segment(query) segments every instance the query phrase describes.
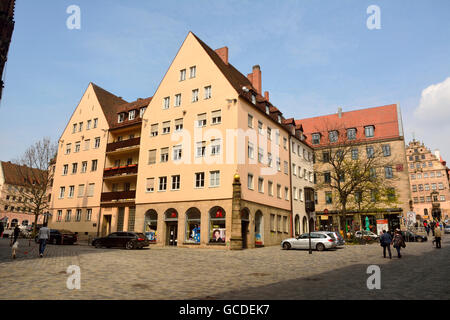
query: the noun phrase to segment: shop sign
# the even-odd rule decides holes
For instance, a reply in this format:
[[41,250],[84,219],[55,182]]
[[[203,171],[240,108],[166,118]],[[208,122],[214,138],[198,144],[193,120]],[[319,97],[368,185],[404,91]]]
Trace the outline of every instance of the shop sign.
[[320,218],[320,220],[328,220],[328,216],[326,215],[321,215]]
[[378,219],[380,220],[376,220],[377,226],[377,234],[380,235],[385,229],[387,232],[388,228],[388,219]]

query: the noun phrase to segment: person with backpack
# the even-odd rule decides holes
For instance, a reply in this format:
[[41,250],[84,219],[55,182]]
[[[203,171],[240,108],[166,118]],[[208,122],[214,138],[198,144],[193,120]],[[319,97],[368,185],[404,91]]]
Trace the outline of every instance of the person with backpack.
[[406,248],[406,245],[404,240],[399,229],[397,229],[394,236],[392,243],[393,243],[393,247],[396,248],[398,254],[398,258],[400,258],[402,257],[401,252],[401,248]]
[[390,234],[385,231],[387,230],[383,230],[383,233],[380,238],[380,243],[383,248],[383,255],[385,259],[386,257],[386,249],[387,249],[389,254],[389,258],[392,259],[391,249],[390,247],[392,242],[392,238]]

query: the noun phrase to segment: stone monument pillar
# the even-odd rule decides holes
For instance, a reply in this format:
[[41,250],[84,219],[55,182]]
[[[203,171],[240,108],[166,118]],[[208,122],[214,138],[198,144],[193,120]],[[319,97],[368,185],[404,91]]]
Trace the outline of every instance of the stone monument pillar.
[[240,176],[236,173],[234,177],[233,184],[232,212],[231,226],[230,249],[233,250],[242,250],[243,241],[242,238],[242,233],[241,228],[242,230],[241,213],[241,189]]

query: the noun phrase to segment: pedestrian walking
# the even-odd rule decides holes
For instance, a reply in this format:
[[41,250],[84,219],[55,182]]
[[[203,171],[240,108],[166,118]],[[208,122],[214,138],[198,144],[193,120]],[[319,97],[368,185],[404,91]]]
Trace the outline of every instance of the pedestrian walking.
[[402,257],[401,252],[401,248],[406,248],[406,245],[404,240],[399,229],[397,229],[394,236],[392,243],[393,243],[394,248],[396,248],[398,254],[398,258],[400,258]]
[[44,253],[47,242],[49,240],[50,236],[50,231],[47,227],[47,223],[44,223],[42,228],[40,228],[38,236],[39,242],[39,254],[42,259]]
[[435,225],[434,221],[432,222],[430,228],[431,226],[432,236],[435,236]]
[[427,237],[429,236],[430,230],[430,226],[428,225],[424,228],[426,229]]
[[441,234],[441,230],[438,228],[436,228],[435,233],[435,237],[434,241],[436,244],[436,248],[441,248],[441,239],[442,235]]
[[386,249],[387,249],[389,254],[389,258],[392,259],[391,249],[390,247],[392,242],[392,238],[390,234],[385,230],[383,230],[383,233],[380,238],[380,243],[383,248],[383,255],[385,259],[386,257]]
[[18,238],[20,234],[20,228],[16,225],[13,232],[13,238],[11,238],[10,247],[11,245],[12,250],[11,254],[13,259],[16,259],[16,252],[18,249],[19,244],[18,239]]

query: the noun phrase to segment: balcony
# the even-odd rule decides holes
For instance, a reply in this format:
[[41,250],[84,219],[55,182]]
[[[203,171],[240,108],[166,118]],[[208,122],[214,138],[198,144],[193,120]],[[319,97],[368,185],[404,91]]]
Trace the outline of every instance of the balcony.
[[109,192],[105,192],[101,194],[101,202],[108,202],[119,201],[134,200],[136,196],[136,191],[134,190],[130,190],[132,191]]
[[126,149],[124,148],[130,149],[134,149],[139,148],[140,144],[140,136],[136,138],[129,139],[127,140],[119,141],[107,144],[106,152],[108,153],[118,151],[121,149]]
[[104,173],[104,178],[111,178],[137,175],[138,171],[138,166],[137,164],[133,164],[131,165],[124,166],[109,168],[105,168]]

